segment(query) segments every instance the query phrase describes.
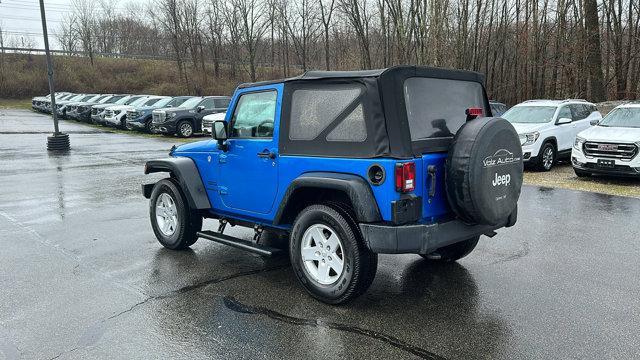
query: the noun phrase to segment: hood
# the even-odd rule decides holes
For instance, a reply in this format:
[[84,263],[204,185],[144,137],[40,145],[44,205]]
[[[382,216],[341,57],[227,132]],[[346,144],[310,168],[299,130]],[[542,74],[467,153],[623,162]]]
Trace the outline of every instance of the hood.
[[109,107],[115,106],[119,106],[120,105],[108,104],[96,104],[98,105],[93,105],[92,108],[101,109],[105,109]]
[[120,110],[125,111],[130,110],[135,108],[129,105],[113,105],[111,106],[106,107],[107,110],[113,110],[111,111]]
[[154,113],[167,112],[173,111],[177,111],[184,110],[179,107],[165,107],[163,108],[158,108],[153,110]]
[[215,140],[207,139],[209,140],[205,140],[187,143],[177,146],[174,151],[175,154],[179,154],[183,152],[189,152],[196,151],[196,152],[200,151],[204,151],[204,149],[210,149],[208,150],[209,152],[211,148],[209,146],[205,146],[210,142]]
[[144,106],[140,107],[136,107],[135,110],[143,112],[141,111],[149,111],[154,109],[154,107],[152,106]]
[[226,116],[226,112],[219,112],[221,113],[210,114],[203,117],[203,120],[211,121],[224,120],[225,120]]
[[611,127],[597,126],[593,126],[577,134],[588,141],[622,143],[633,143],[640,142],[640,128]]
[[549,123],[512,123],[517,133],[520,134],[530,133],[535,131],[539,131],[544,128],[548,126]]

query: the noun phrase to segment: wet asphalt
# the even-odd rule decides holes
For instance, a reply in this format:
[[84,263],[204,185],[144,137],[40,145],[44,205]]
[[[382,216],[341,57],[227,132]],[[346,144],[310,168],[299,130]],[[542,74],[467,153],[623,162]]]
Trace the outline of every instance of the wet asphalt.
[[[184,253],[165,250],[156,242],[148,218],[148,202],[140,195],[140,184],[158,179],[161,175],[143,176],[144,160],[165,156],[175,140],[117,134],[71,122],[62,122],[61,129],[70,133],[72,149],[68,155],[51,155],[45,151],[46,137],[53,127],[50,118],[28,111],[0,110],[0,359],[172,358],[207,359],[391,358],[512,359],[567,358],[640,358],[640,200],[531,186],[523,188],[517,226],[502,230],[492,239],[484,238],[471,256],[449,265],[431,264],[414,255],[382,255],[375,282],[367,293],[347,306],[328,306],[311,299],[298,285],[286,258],[267,259],[201,239]],[[229,227],[227,233],[249,238],[253,233]],[[205,227],[216,226],[212,220]]]

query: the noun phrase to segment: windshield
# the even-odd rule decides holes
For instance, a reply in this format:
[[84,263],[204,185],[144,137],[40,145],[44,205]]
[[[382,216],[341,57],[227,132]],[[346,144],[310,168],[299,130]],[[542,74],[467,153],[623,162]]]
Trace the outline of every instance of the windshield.
[[186,101],[191,98],[185,97],[175,97],[177,98],[173,98],[170,102],[166,104],[166,107],[178,107],[180,106]]
[[610,127],[640,128],[640,107],[627,107],[625,108],[617,108],[612,111],[604,118],[600,121],[599,126]]
[[180,107],[189,108],[193,108],[202,101],[202,98],[198,97],[194,97],[184,102]]
[[122,95],[116,95],[111,97],[104,103],[110,104],[117,103],[118,103],[126,96]]
[[144,96],[128,103],[127,105],[134,106],[140,106],[145,103],[148,99],[149,98]]
[[545,123],[550,122],[553,118],[556,108],[555,106],[515,106],[503,114],[501,117],[512,123]]
[[143,106],[151,106],[157,103],[157,102],[162,99],[157,97],[155,98],[151,98],[146,101]]
[[87,102],[94,98],[96,96],[94,95],[88,95],[90,96],[86,96],[79,101],[80,102]]
[[168,103],[172,101],[172,98],[168,97],[166,98],[162,98],[159,100],[154,104],[153,105],[157,107],[163,107],[167,105]]

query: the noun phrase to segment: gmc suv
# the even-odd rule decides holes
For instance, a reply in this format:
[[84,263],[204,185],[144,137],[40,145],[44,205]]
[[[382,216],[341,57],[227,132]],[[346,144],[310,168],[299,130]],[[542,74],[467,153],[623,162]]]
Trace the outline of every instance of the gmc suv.
[[206,97],[194,97],[184,102],[179,108],[153,110],[153,119],[151,125],[151,132],[155,133],[172,134],[176,134],[181,137],[191,137],[196,131],[200,131],[202,127],[202,118],[206,115],[221,112],[225,112],[230,102],[230,98],[226,96],[210,96]]

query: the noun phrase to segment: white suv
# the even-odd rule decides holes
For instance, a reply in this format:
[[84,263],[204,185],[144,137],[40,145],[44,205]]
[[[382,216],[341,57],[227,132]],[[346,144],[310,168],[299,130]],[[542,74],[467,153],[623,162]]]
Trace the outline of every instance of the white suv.
[[523,153],[523,159],[526,163],[534,165],[538,170],[549,171],[559,158],[569,158],[576,135],[591,126],[591,121],[597,121],[603,118],[594,104],[581,99],[576,100],[529,100],[514,106],[501,116],[513,124],[520,137]]
[[595,126],[578,134],[575,140],[572,155],[572,165],[577,176],[582,177],[597,174],[640,177],[640,156],[638,156],[640,145],[640,103],[630,103],[616,107],[603,119]]

